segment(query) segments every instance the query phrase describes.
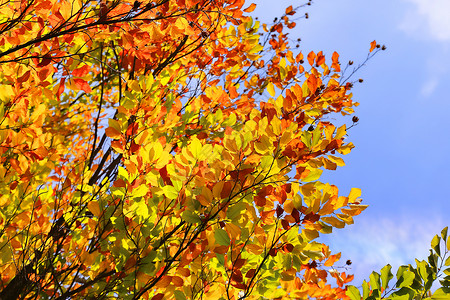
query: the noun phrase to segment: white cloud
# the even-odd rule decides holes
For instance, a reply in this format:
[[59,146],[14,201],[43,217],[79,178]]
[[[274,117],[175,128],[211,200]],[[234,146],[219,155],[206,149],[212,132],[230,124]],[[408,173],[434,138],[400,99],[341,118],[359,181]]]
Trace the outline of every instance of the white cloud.
[[391,271],[395,274],[398,267],[405,264],[415,264],[414,259],[422,260],[426,260],[429,253],[430,243],[432,238],[435,234],[439,234],[442,228],[446,226],[441,220],[432,220],[416,218],[400,218],[395,220],[383,219],[357,218],[355,218],[355,224],[350,227],[336,231],[325,237],[322,241],[329,246],[334,253],[338,252],[342,252],[342,259],[352,259],[351,269],[346,273],[355,274],[355,279],[354,284],[359,285],[363,279],[369,280],[369,276],[372,271],[379,271],[384,266],[389,263],[393,267]]
[[427,98],[431,96],[436,89],[439,83],[439,80],[436,78],[429,78],[422,86],[421,91],[421,95]]
[[408,11],[400,25],[400,28],[406,32],[412,35],[423,38],[422,34],[427,36],[424,37],[439,41],[450,41],[450,0],[403,0],[410,3],[413,5],[412,10]]

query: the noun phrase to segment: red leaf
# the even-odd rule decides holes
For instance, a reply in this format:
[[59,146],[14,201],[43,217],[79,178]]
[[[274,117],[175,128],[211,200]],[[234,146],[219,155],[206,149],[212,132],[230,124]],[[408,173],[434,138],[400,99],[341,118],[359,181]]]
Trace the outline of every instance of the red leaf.
[[37,67],[42,68],[40,67],[44,67],[49,64],[52,60],[51,61],[51,56],[50,56],[46,54],[47,55],[44,55],[41,61],[37,66]]
[[231,182],[225,182],[222,189],[221,194],[220,194],[222,199],[228,198],[230,196],[231,192],[232,186]]
[[72,75],[76,77],[82,77],[89,73],[89,67],[87,65],[83,65],[83,66],[72,71]]
[[284,212],[283,208],[279,205],[278,204],[276,210],[277,218],[281,218],[280,217],[283,213]]
[[60,101],[60,97],[63,92],[64,92],[65,78],[63,77],[60,82],[57,92],[56,96],[57,96],[58,101]]
[[243,278],[242,273],[238,270],[234,270],[233,274],[231,275],[231,279],[239,283],[242,282],[243,282]]
[[19,82],[24,82],[28,80],[30,76],[30,73],[32,72],[28,71],[26,73],[16,80]]
[[164,298],[164,294],[163,293],[159,293],[157,294],[150,299],[152,300],[160,300]]
[[253,269],[248,270],[245,276],[247,278],[252,278],[256,272],[256,269],[253,268]]
[[295,247],[291,244],[289,243],[284,246],[284,247],[287,252],[292,252],[294,248]]
[[137,133],[138,127],[138,123],[132,123],[128,125],[126,133],[129,136],[131,136]]
[[233,267],[237,269],[239,269],[245,264],[246,260],[247,259],[244,259],[238,258],[234,263]]
[[75,78],[74,81],[77,87],[81,90],[85,91],[87,93],[91,93],[92,91],[92,90],[89,85],[88,82],[80,78]]
[[141,146],[137,144],[133,141],[132,140],[130,147],[131,154],[132,153],[134,153],[138,151],[140,147]]
[[13,190],[17,187],[18,183],[18,181],[16,180],[14,181],[10,184],[10,189]]
[[299,212],[298,210],[294,208],[291,214],[291,215],[295,220],[298,224],[300,221],[300,217]]
[[116,179],[113,184],[114,187],[126,187],[126,184],[124,180],[122,179]]
[[171,180],[169,176],[168,175],[167,169],[165,165],[164,167],[159,170],[159,172],[163,180],[165,185],[173,185]]
[[289,230],[290,228],[289,222],[287,220],[283,219],[282,221],[281,219],[281,223],[284,230]]
[[301,223],[313,223],[319,220],[320,218],[320,216],[318,214],[310,213],[304,216],[306,217],[303,218],[303,222]]

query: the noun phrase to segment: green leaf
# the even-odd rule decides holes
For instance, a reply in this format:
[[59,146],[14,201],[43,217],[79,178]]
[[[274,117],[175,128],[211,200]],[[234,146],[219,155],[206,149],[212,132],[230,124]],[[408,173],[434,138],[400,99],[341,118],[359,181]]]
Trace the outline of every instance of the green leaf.
[[119,132],[121,132],[121,125],[118,121],[111,118],[109,120],[108,118],[108,123],[109,127],[111,127],[118,131]]
[[450,280],[439,280],[439,281],[441,285],[441,286],[446,287],[450,287]]
[[375,290],[380,290],[380,274],[379,274],[376,272],[372,272],[370,276],[369,275],[370,280],[370,284],[372,289]]
[[216,242],[220,245],[222,245],[226,246],[230,244],[230,239],[226,231],[220,228],[219,228],[217,229],[216,229],[214,234]]
[[354,286],[351,286],[351,285],[347,287],[346,295],[352,300],[361,300],[361,295],[359,290]]
[[425,289],[429,289],[430,288],[433,281],[433,271],[432,271],[430,266],[424,261],[418,261],[416,258],[417,270],[421,278],[423,279],[424,283]]
[[397,286],[398,288],[409,287],[411,286],[414,280],[415,276],[416,275],[412,272],[408,270],[405,270],[401,275],[398,281],[397,282]]
[[370,288],[369,283],[364,280],[362,284],[363,292],[363,299],[365,299],[369,296],[370,290]]
[[447,239],[448,227],[445,227],[441,232],[441,236],[444,241],[448,240]]
[[435,235],[432,240],[431,242],[431,246],[434,250],[440,257],[440,237],[437,235]]
[[245,210],[246,208],[246,204],[242,202],[239,202],[235,204],[228,207],[226,214],[228,219],[233,220],[241,216],[241,212]]
[[439,299],[446,300],[450,299],[450,288],[446,287],[443,287],[436,290],[431,297],[431,299]]
[[411,300],[414,298],[408,294],[401,295],[393,294],[389,297],[389,300]]
[[216,257],[218,261],[220,264],[220,265],[224,266],[225,265],[225,261],[224,256],[223,254],[216,254]]
[[201,223],[201,220],[199,216],[195,214],[191,211],[189,210],[185,210],[182,215],[182,219],[189,223]]
[[176,290],[174,292],[175,299],[178,300],[185,300],[187,299],[185,295],[182,291]]
[[151,251],[149,254],[139,261],[139,271],[149,275],[153,275],[156,270],[155,263],[154,259],[155,260],[157,253],[156,251]]
[[392,266],[389,264],[388,264],[381,269],[381,280],[383,289],[386,289],[388,286],[390,280],[394,277],[391,271]]
[[392,299],[405,299],[411,300],[415,297],[416,293],[411,289],[407,287],[403,287],[391,295]]
[[435,253],[430,249],[430,255],[428,257],[428,262],[431,267],[434,271],[435,272],[437,272],[437,267],[439,258],[437,254]]

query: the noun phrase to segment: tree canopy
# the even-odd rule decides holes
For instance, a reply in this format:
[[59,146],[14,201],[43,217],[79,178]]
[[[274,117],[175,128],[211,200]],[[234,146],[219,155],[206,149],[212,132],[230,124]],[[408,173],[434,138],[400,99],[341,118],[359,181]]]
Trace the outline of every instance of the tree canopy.
[[[354,277],[334,266],[341,255],[332,254],[328,246],[314,240],[320,235],[353,223],[353,218],[368,206],[361,203],[361,191],[355,187],[348,195],[339,195],[337,186],[319,181],[322,171],[344,166],[343,156],[355,146],[346,140],[348,128],[359,121],[353,114],[356,106],[350,91],[353,85],[341,66],[338,53],[303,52],[287,32],[305,14],[300,12],[310,1],[296,8],[290,7],[270,24],[262,24],[250,15],[256,6],[241,0],[116,0],[112,1],[72,0],[0,0],[0,299],[306,299],[361,299],[359,289],[347,285]],[[363,285],[363,299],[382,297],[388,293],[412,297],[428,291],[444,263],[449,247],[439,252],[439,240],[447,241],[443,231],[441,238],[433,240],[431,262],[402,268],[395,290],[387,290],[391,274],[388,266]],[[370,46],[368,58],[383,49],[374,40]],[[344,123],[333,123],[333,115],[342,115]],[[440,294],[447,293],[445,279]]]

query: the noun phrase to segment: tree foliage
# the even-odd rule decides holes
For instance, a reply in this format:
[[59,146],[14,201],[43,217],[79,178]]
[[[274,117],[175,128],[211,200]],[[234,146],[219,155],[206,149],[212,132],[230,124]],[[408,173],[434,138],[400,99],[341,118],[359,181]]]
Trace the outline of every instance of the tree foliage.
[[388,264],[381,269],[380,273],[372,272],[369,282],[364,281],[361,287],[362,291],[362,297],[360,290],[354,286],[348,286],[346,294],[353,300],[397,299],[412,299],[416,300],[423,299],[450,299],[450,239],[448,239],[448,226],[441,231],[441,236],[436,235],[432,238],[430,253],[427,260],[420,261],[416,259],[416,266],[415,267],[410,264],[401,266],[397,270],[395,280],[392,271],[391,273],[392,266]]
[[[337,52],[327,61],[323,53],[294,51],[286,31],[295,26],[296,9],[289,7],[281,18],[268,25],[262,25],[248,15],[255,7],[240,0],[105,1],[79,0],[1,0],[0,11],[0,299],[175,299],[348,298],[346,285],[353,277],[332,267],[341,255],[332,254],[327,246],[314,241],[319,235],[353,223],[353,218],[367,207],[361,203],[359,189],[352,189],[348,196],[339,195],[336,186],[318,181],[323,169],[333,170],[345,164],[340,155],[348,154],[354,145],[345,141],[347,126],[333,124],[328,116],[335,114],[350,115],[357,103],[352,100],[351,83],[344,79]],[[370,52],[375,53],[381,48],[373,41]]]

